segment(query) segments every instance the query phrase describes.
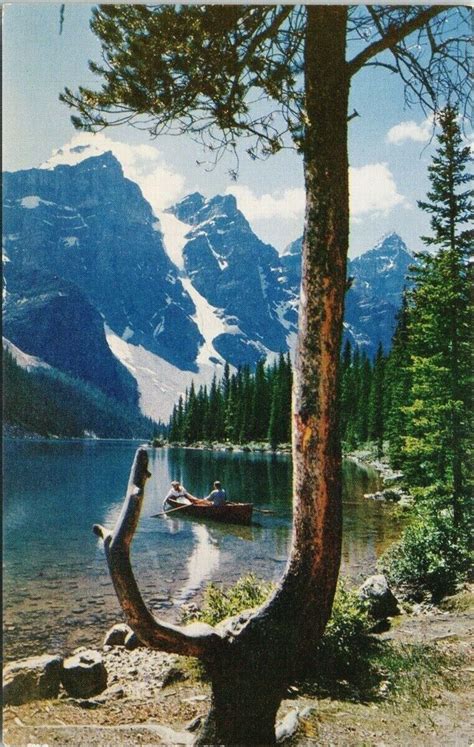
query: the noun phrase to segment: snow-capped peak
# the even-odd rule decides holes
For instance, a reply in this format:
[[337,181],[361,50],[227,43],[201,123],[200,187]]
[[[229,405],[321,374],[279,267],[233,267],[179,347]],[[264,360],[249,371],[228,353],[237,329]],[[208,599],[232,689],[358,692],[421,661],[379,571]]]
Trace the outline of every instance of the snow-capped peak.
[[98,145],[91,143],[90,144],[76,145],[69,144],[54,151],[48,160],[42,163],[39,168],[51,170],[55,168],[59,165],[68,165],[72,166],[92,157],[102,156],[106,153],[112,154],[110,150],[106,150]]

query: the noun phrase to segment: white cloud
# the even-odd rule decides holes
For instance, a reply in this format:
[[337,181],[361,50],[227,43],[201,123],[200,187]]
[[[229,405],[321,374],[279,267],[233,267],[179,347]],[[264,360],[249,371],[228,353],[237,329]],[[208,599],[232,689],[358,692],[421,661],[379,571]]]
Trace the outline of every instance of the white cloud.
[[404,121],[392,127],[388,132],[386,138],[389,143],[399,145],[406,141],[421,142],[428,142],[432,136],[433,130],[433,122],[432,118],[428,118],[420,124],[412,120]]
[[163,160],[159,149],[154,146],[145,144],[133,145],[114,140],[103,134],[80,133],[74,136],[66,145],[54,152],[48,161],[43,164],[41,168],[53,168],[59,164],[75,164],[89,157],[95,156],[111,151],[121,163],[125,176],[139,185],[143,194],[156,213],[175,202],[185,194],[185,176],[173,171]]
[[357,219],[361,216],[370,214],[375,215],[386,214],[395,207],[400,206],[409,207],[408,202],[404,196],[399,193],[392,173],[386,163],[376,163],[358,167],[350,167],[349,172],[350,202],[351,217]]
[[305,194],[303,188],[294,188],[258,195],[245,185],[234,185],[226,189],[226,194],[232,194],[236,197],[239,208],[249,221],[270,220],[276,219],[287,220],[302,220],[305,206]]
[[[302,188],[279,190],[261,195],[256,194],[250,187],[243,185],[233,185],[227,188],[226,193],[236,197],[239,208],[254,227],[258,235],[277,246],[281,243],[282,234],[289,231],[292,236],[302,231],[305,205],[305,194]],[[374,217],[387,214],[397,206],[409,207],[408,200],[399,192],[393,176],[386,163],[375,163],[356,168],[351,166],[349,173],[351,218],[356,222],[367,216]]]

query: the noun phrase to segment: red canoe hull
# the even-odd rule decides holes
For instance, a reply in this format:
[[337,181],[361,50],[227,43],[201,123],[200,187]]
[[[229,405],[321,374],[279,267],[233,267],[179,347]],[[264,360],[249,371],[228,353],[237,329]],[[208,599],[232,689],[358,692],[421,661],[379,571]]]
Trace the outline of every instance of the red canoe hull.
[[[215,506],[191,504],[179,509],[180,515],[186,515],[195,518],[210,519],[216,521],[227,523],[246,524],[250,524],[252,517],[253,505],[248,503],[227,503],[221,506]],[[179,508],[181,504],[171,499],[168,499],[169,508]],[[177,511],[172,514],[177,516]]]

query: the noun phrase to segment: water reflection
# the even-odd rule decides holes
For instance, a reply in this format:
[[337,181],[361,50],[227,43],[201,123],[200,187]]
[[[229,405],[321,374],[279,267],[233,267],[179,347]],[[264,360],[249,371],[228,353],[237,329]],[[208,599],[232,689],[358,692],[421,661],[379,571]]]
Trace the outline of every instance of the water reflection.
[[[7,659],[55,650],[70,651],[74,646],[101,641],[106,627],[122,618],[103,554],[102,543],[90,531],[94,522],[112,529],[119,515],[130,468],[137,442],[31,442],[11,441],[4,444],[4,583],[5,655]],[[255,454],[173,449],[150,450],[150,469],[152,476],[147,485],[140,521],[131,549],[133,570],[147,606],[173,622],[178,618],[182,601],[197,597],[206,581],[232,583],[248,572],[275,582],[284,570],[291,541],[291,459],[282,455]],[[379,553],[399,534],[400,520],[393,507],[366,500],[362,495],[377,488],[376,476],[346,462],[344,469],[344,515],[343,572],[356,582],[367,572],[373,572]],[[257,509],[272,509],[272,514],[255,513],[252,526],[201,523],[188,518],[152,518],[160,509],[172,479],[180,479],[193,494],[206,496],[214,480],[220,479],[232,500],[253,502]]]
[[213,573],[219,567],[219,551],[218,540],[212,536],[212,531],[207,528],[204,524],[197,523],[193,525],[192,529],[196,542],[195,546],[189,558],[187,567],[188,573],[188,578],[185,584],[174,598],[174,603],[180,605],[187,601],[199,591],[205,581],[211,578]]

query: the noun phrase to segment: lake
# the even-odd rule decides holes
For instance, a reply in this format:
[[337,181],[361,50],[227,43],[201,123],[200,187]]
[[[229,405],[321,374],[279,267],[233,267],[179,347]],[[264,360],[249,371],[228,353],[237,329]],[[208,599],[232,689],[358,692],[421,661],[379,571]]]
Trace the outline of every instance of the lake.
[[[4,660],[48,652],[68,653],[78,645],[99,645],[109,626],[123,619],[109,576],[101,541],[91,532],[93,522],[112,528],[119,514],[137,441],[38,441],[4,440]],[[179,621],[181,604],[197,600],[206,582],[232,583],[248,571],[267,579],[277,580],[285,567],[291,539],[291,458],[285,455],[169,448],[150,450],[150,472],[141,518],[132,546],[132,563],[143,597],[153,611],[169,621]],[[348,461],[344,465],[344,528],[342,573],[356,583],[374,571],[378,555],[400,534],[401,520],[394,507],[365,499],[362,494],[376,490],[379,484],[377,474]],[[214,480],[221,479],[230,499],[252,501],[257,508],[274,510],[274,514],[254,514],[254,524],[246,527],[192,521],[173,514],[166,518],[150,518],[160,510],[172,479],[179,479],[192,494],[202,497],[208,493]]]

